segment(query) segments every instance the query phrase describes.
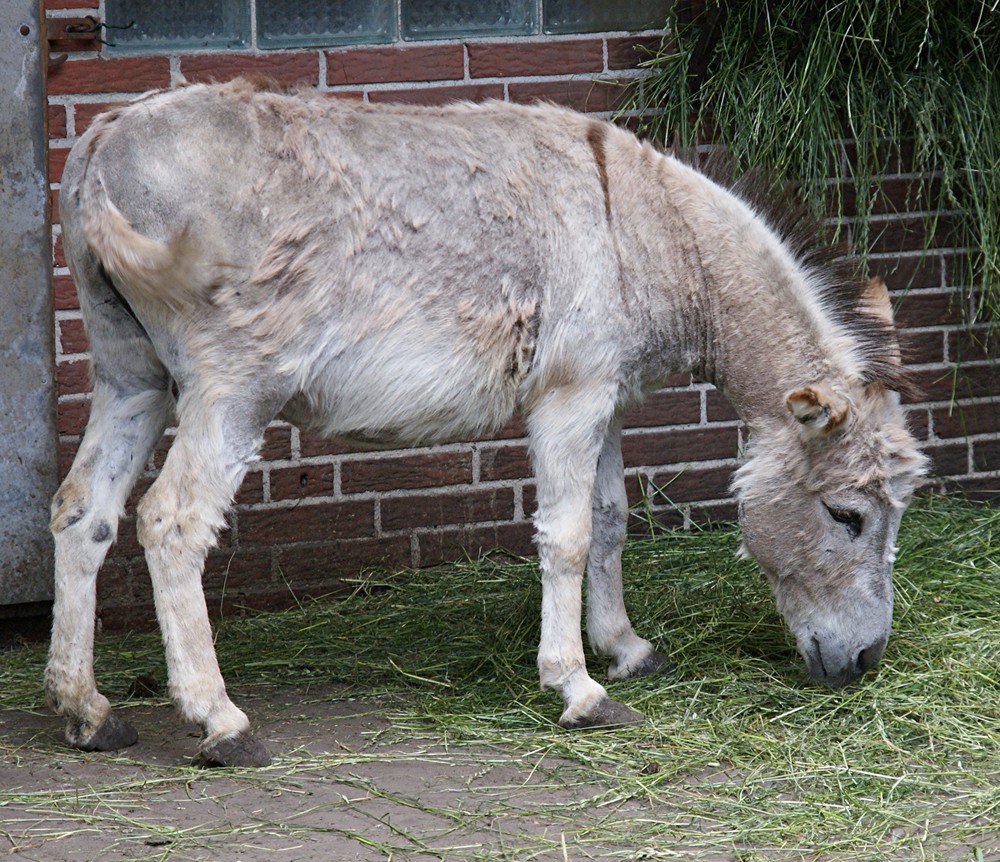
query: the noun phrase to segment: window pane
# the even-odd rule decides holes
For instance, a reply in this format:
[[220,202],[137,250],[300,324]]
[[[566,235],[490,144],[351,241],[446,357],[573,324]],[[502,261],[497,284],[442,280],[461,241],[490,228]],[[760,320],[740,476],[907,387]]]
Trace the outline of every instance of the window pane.
[[220,0],[210,3],[199,0],[174,0],[170,2],[156,2],[152,0],[106,0],[105,19],[108,25],[125,25],[134,21],[133,26],[126,30],[109,29],[105,37],[119,49],[216,47],[242,47],[249,43],[249,0]]
[[393,38],[395,29],[394,3],[390,0],[257,0],[258,43],[263,47],[274,47],[357,43],[361,42],[376,43],[389,41]]
[[468,36],[506,34],[527,34],[536,32],[535,0],[401,0],[403,37],[407,39],[422,39],[446,37],[456,35]]
[[549,33],[564,33],[656,29],[663,28],[673,0],[637,0],[627,3],[612,3],[605,0],[543,0],[544,32]]

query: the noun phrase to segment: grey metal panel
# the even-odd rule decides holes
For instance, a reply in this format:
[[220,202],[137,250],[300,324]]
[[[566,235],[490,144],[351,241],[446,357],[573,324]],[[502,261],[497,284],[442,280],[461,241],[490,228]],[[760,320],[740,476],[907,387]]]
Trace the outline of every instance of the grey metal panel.
[[47,527],[49,502],[57,482],[57,442],[54,383],[54,347],[51,269],[51,242],[47,193],[43,26],[40,0],[1,0],[0,5],[0,103],[4,108],[0,127],[0,606],[41,601],[52,597],[52,549]]

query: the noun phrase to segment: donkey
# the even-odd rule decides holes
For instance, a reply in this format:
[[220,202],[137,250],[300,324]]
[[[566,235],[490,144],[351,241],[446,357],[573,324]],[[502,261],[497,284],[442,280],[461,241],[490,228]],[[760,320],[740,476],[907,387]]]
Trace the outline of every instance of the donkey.
[[74,147],[66,165],[61,196],[63,240],[92,346],[93,398],[90,423],[71,469],[53,500],[56,605],[45,690],[74,747],[105,751],[134,743],[137,734],[97,691],[93,669],[95,581],[133,483],[175,411],[178,431],[164,466],[136,513],[168,662],[170,694],[183,716],[203,729],[197,760],[210,765],[266,765],[270,756],[228,694],[218,666],[200,580],[206,555],[270,421],[279,416],[316,433],[395,445],[425,444],[489,433],[519,410],[526,417],[538,502],[535,524],[543,587],[538,665],[541,685],[562,695],[566,729],[641,722],[641,714],[613,700],[586,670],[581,629],[583,573],[588,573],[587,631],[592,650],[608,659],[611,680],[658,671],[666,659],[632,629],[622,598],[621,555],[628,517],[620,442],[621,414],[673,371],[690,368],[725,391],[752,433],[745,463],[735,480],[746,552],[760,562],[813,679],[837,687],[878,663],[890,635],[894,539],[925,462],[905,427],[899,396],[906,386],[884,284],[845,286],[779,233],[745,200],[616,126],[558,108],[491,103],[428,108],[347,103],[235,81],[152,93],[100,117]]

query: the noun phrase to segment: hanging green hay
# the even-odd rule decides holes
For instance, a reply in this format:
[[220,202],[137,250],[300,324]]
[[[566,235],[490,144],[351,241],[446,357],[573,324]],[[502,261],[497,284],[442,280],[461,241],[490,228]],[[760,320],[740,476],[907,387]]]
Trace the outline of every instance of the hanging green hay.
[[[633,92],[630,109],[647,111],[645,131],[666,144],[688,148],[709,140],[725,142],[738,166],[761,165],[801,184],[804,197],[818,209],[827,208],[842,217],[857,213],[856,247],[862,252],[877,235],[866,219],[884,204],[882,175],[899,172],[911,180],[906,210],[925,213],[926,242],[968,249],[966,283],[977,287],[968,308],[970,321],[1000,320],[1000,12],[997,0],[848,0],[841,2],[749,0],[739,3],[708,0],[704,13],[686,22],[683,9],[693,4],[677,4],[664,45],[646,65],[653,71]],[[854,181],[854,194],[846,195],[843,183],[830,184],[829,177]]]

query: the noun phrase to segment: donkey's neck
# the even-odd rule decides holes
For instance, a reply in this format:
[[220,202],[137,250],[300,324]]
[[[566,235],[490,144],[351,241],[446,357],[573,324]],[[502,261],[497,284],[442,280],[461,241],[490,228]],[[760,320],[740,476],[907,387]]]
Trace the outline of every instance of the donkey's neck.
[[660,263],[669,299],[661,314],[654,315],[663,339],[681,345],[680,354],[670,357],[678,367],[690,367],[697,375],[722,389],[743,419],[753,425],[768,418],[786,415],[785,397],[792,389],[824,379],[842,380],[850,375],[853,363],[852,339],[823,305],[814,276],[794,260],[780,239],[742,201],[676,160],[661,158],[656,166],[665,198],[653,211],[660,213],[660,224],[649,226],[668,238]]

